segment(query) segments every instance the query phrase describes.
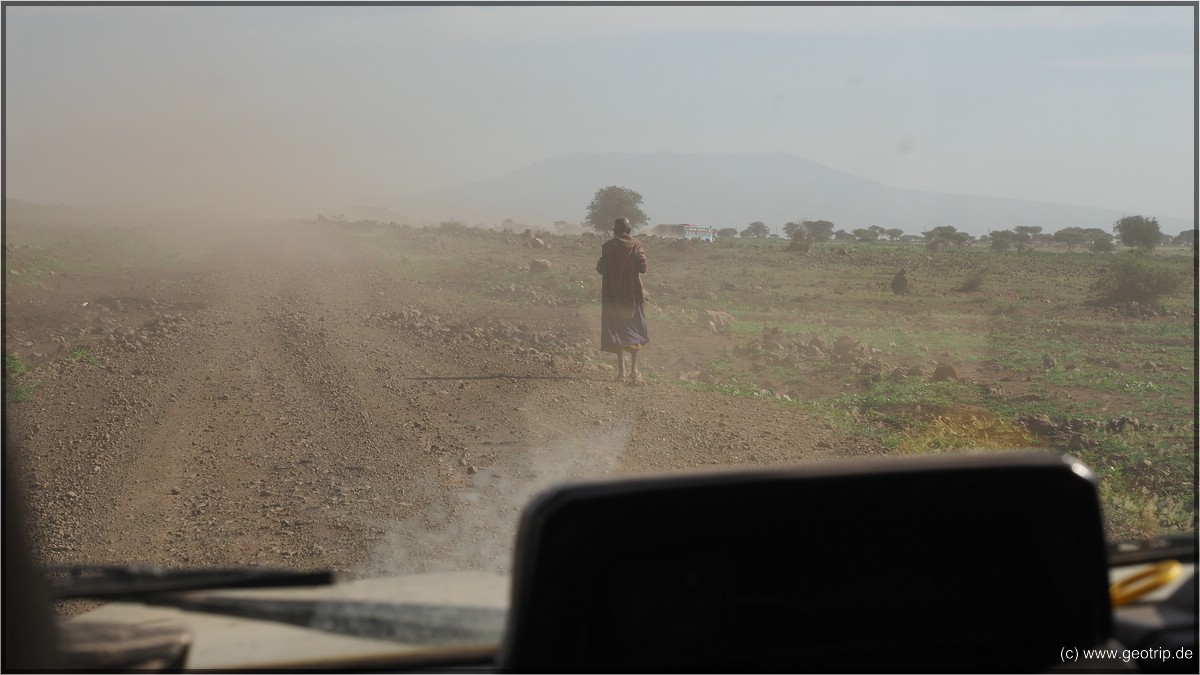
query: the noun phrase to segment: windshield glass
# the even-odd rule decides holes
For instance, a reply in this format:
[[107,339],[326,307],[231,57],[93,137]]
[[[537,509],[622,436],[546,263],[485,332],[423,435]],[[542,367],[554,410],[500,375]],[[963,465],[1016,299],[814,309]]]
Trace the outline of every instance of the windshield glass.
[[670,471],[1037,448],[1076,455],[1096,472],[1111,541],[1195,531],[1195,6],[343,7],[5,6],[4,390],[6,450],[26,495],[34,558],[46,565],[149,563],[164,566],[329,569],[357,579],[460,570],[508,575],[518,511],[542,488],[564,481]]

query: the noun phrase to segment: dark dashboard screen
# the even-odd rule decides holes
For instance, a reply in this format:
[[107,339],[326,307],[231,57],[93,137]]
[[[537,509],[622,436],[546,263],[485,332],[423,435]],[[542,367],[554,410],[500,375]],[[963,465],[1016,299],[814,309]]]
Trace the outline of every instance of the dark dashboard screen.
[[986,654],[987,668],[1018,669],[1054,663],[1063,647],[1101,642],[1110,630],[1103,538],[1093,484],[1059,458],[1038,458],[1027,461],[964,459],[901,469],[789,471],[647,480],[632,489],[589,484],[552,493],[536,504],[520,535],[508,649],[519,649],[522,634],[541,634],[542,666],[608,670],[664,669],[945,670],[966,667]]

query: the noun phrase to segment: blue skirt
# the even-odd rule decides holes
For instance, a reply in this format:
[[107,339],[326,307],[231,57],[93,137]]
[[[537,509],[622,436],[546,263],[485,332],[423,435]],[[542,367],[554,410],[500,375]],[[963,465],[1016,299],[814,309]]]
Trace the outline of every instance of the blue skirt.
[[643,304],[639,303],[632,315],[615,306],[606,305],[602,308],[601,333],[601,349],[605,352],[616,353],[637,350],[649,342],[648,328],[644,312]]

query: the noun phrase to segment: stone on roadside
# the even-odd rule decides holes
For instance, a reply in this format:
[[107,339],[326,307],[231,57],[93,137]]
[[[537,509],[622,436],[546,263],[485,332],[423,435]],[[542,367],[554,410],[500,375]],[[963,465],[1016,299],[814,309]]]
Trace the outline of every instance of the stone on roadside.
[[1058,431],[1056,426],[1050,418],[1044,414],[1026,414],[1017,418],[1018,423],[1024,426],[1033,434],[1043,437],[1053,436]]
[[714,332],[727,332],[731,329],[734,319],[730,314],[718,311],[704,310],[697,316],[697,323],[701,325],[706,325]]
[[957,380],[959,376],[956,370],[951,364],[945,363],[939,363],[937,367],[931,376],[931,381],[938,382],[952,379]]

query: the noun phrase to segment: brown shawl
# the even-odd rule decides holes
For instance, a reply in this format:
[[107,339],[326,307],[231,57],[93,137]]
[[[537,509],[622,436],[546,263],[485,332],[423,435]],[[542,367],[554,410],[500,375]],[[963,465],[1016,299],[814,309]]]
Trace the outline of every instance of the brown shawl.
[[602,245],[602,254],[596,266],[597,272],[603,275],[602,304],[619,312],[631,316],[636,312],[638,305],[644,302],[644,293],[639,274],[648,272],[648,264],[642,243],[628,235],[623,234],[615,236]]

